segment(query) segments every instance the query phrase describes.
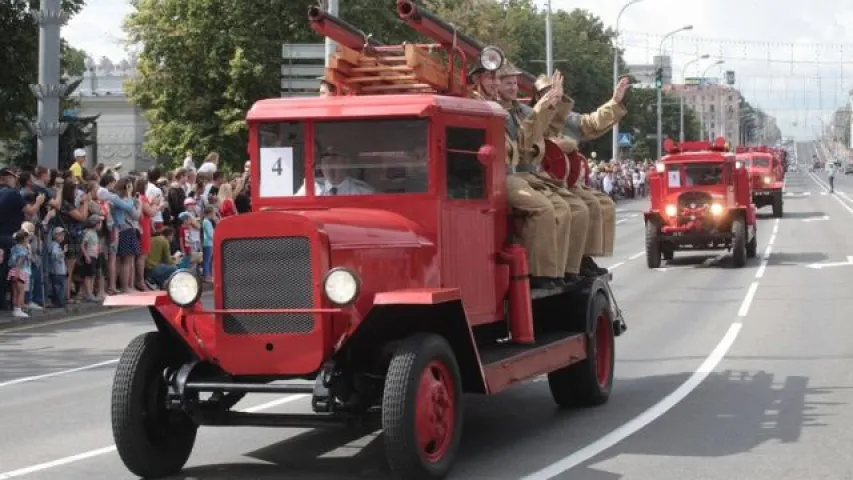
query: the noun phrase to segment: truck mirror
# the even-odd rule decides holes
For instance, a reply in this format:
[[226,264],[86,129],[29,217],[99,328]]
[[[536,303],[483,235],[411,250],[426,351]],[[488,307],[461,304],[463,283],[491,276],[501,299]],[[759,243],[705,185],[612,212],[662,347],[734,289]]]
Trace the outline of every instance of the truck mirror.
[[488,167],[494,164],[497,158],[497,153],[496,148],[492,145],[484,145],[479,148],[477,153],[477,157],[479,162],[484,166]]

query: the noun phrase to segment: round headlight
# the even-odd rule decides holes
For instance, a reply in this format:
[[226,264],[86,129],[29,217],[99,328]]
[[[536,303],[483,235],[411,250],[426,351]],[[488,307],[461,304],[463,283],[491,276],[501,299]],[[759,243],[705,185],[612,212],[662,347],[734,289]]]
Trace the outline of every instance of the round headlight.
[[724,210],[721,204],[712,204],[710,210],[712,214],[712,215],[717,216],[722,214]]
[[764,179],[764,183],[771,183],[771,177],[769,176],[765,176]]
[[326,274],[323,284],[325,294],[330,301],[341,306],[346,305],[355,300],[359,293],[360,286],[357,278],[354,273],[347,269],[338,267],[331,270]]
[[202,290],[200,282],[197,277],[187,270],[178,270],[171,275],[167,281],[166,290],[171,301],[182,307],[188,307],[199,300]]
[[488,71],[498,71],[503,65],[505,56],[502,51],[496,47],[490,46],[483,49],[480,54],[480,65]]
[[656,162],[656,171],[659,173],[663,173],[665,170],[665,165],[662,163],[658,162],[657,164]]
[[676,206],[674,205],[667,205],[665,208],[665,212],[667,216],[675,216],[677,212]]

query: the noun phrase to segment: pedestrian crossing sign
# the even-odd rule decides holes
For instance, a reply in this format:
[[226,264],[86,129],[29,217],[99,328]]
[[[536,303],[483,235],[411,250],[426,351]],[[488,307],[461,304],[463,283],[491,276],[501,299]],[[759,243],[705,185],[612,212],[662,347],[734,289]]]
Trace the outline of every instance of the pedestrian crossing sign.
[[629,133],[619,133],[618,140],[618,145],[621,147],[628,147],[632,146],[632,135]]

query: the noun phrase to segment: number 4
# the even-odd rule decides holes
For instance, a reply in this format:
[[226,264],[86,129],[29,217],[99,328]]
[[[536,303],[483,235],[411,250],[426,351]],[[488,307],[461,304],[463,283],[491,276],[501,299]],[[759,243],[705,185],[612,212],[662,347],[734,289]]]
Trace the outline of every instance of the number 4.
[[280,156],[274,163],[272,170],[275,173],[279,176],[281,176],[283,171],[282,164],[282,159]]

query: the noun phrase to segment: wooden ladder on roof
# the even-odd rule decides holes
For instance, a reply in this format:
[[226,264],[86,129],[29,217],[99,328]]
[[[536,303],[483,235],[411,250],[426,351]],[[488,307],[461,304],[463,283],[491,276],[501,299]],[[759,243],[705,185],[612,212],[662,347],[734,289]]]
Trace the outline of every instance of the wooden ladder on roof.
[[[425,46],[406,44],[401,46],[389,47],[374,47],[367,51],[358,51],[339,45],[325,72],[325,80],[337,85],[342,90],[341,94],[365,95],[409,93],[459,93],[464,90],[456,78],[451,78],[447,66]],[[458,71],[454,71],[454,76],[458,76]]]

